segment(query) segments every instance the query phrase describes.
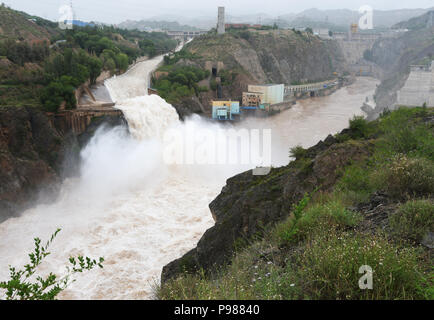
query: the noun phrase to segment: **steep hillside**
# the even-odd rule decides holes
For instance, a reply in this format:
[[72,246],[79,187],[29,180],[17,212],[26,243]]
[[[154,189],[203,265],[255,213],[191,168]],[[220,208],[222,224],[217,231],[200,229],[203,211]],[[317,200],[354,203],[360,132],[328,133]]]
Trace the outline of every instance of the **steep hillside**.
[[342,70],[344,61],[341,52],[332,42],[324,41],[306,32],[295,32],[291,30],[270,30],[266,31],[239,31],[218,36],[212,34],[199,37],[186,46],[186,50],[200,56],[199,62],[204,65],[206,61],[222,61],[226,69],[242,69],[259,83],[263,82],[284,83],[318,81],[333,77],[333,72]]
[[409,20],[400,22],[391,27],[394,29],[401,29],[418,30],[427,28],[433,21],[434,24],[434,10],[431,10],[424,14],[410,19]]
[[[433,299],[434,278],[432,252],[434,245],[434,109],[418,108],[401,108],[369,123],[361,117],[353,118],[348,128],[308,149],[297,147],[291,150],[294,160],[286,166],[275,168],[266,176],[255,176],[248,171],[228,179],[221,192],[209,206],[216,224],[206,231],[195,248],[163,268],[161,286],[155,293],[159,299],[405,299]],[[363,265],[371,266],[375,277],[373,290],[359,290],[359,268]]]
[[11,9],[3,5],[0,5],[0,40],[5,39],[11,39],[32,41],[41,40],[49,40],[54,36],[59,34],[59,30],[56,23],[42,19],[38,17],[34,17],[22,12]]
[[90,26],[80,27],[76,26],[71,30],[62,30],[58,28],[57,23],[52,22],[4,7],[0,5],[0,106],[34,106],[42,108],[47,111],[56,111],[64,101],[66,108],[73,109],[76,105],[74,90],[88,81],[92,86],[103,71],[108,75],[123,73],[138,57],[146,56],[150,57],[170,51],[176,47],[177,41],[170,38],[164,33],[133,31],[106,26],[94,27]]
[[[187,110],[186,106],[192,103],[191,96],[196,96],[193,106],[195,110],[206,109],[210,107],[210,100],[217,98],[221,91],[221,97],[241,100],[242,92],[247,90],[249,84],[279,83],[288,84],[296,84],[320,81],[333,78],[344,72],[346,65],[343,54],[335,41],[324,41],[310,33],[290,30],[231,30],[227,31],[224,35],[218,35],[212,32],[196,38],[185,46],[182,51],[165,58],[165,63],[154,75],[153,84],[164,98],[171,102],[179,110]],[[183,111],[182,116],[189,113]],[[191,72],[196,73],[193,77]]]

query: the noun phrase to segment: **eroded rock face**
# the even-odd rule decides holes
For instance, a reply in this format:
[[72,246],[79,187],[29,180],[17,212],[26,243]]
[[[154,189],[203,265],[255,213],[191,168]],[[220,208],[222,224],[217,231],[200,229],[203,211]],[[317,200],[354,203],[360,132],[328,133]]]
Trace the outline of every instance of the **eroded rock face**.
[[359,161],[369,156],[371,152],[371,145],[369,141],[350,141],[342,143],[337,143],[334,137],[330,136],[307,151],[307,156],[292,162],[286,166],[278,168],[273,168],[267,176],[254,176],[251,171],[244,172],[227,180],[226,185],[217,197],[209,206],[215,221],[215,225],[206,231],[195,248],[187,253],[181,258],[172,262],[164,267],[162,273],[162,283],[184,272],[192,272],[201,268],[208,270],[228,262],[233,254],[235,248],[256,236],[260,236],[264,226],[273,224],[287,218],[292,208],[303,197],[306,192],[311,192],[316,189],[321,190],[329,190],[340,176],[342,167],[353,161]]
[[79,151],[91,138],[99,126],[103,124],[110,126],[126,125],[125,119],[121,116],[107,116],[94,118],[84,133],[78,136],[52,126],[48,117],[40,110],[30,107],[1,107],[0,112],[0,222],[13,215],[17,214],[34,201],[41,190],[49,201],[54,199],[59,191],[56,187],[61,181],[63,177],[76,174],[79,164]]
[[176,110],[181,120],[183,120],[187,117],[193,114],[200,114],[204,112],[203,106],[202,105],[200,101],[195,97],[187,97],[182,99],[182,100],[178,102],[173,104],[173,106]]
[[15,107],[0,108],[0,220],[4,219],[9,215],[15,213],[21,205],[31,199],[34,191],[41,186],[55,184],[59,179],[56,170],[60,164],[61,155],[64,150],[64,139],[51,127],[49,122],[43,113],[33,108]]

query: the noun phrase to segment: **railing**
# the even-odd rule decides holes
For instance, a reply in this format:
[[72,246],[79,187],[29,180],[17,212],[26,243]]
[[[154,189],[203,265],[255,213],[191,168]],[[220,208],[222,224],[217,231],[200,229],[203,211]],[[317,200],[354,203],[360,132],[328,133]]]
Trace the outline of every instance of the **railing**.
[[284,92],[286,95],[292,93],[303,92],[307,92],[323,90],[334,86],[338,84],[338,79],[333,79],[335,80],[330,80],[321,82],[306,84],[301,85],[297,85],[285,86]]

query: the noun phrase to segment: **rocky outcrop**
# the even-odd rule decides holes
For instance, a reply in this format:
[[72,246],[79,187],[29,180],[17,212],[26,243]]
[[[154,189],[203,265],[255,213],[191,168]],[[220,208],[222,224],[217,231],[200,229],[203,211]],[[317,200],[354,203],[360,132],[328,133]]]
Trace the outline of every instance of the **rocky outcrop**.
[[181,120],[183,120],[187,117],[193,114],[200,114],[205,112],[204,108],[202,104],[199,100],[198,98],[193,96],[194,97],[186,97],[182,99],[178,102],[172,104],[173,106],[176,110]]
[[[315,189],[330,190],[340,175],[340,169],[351,162],[355,162],[367,158],[371,152],[371,143],[367,141],[350,141],[339,144],[334,137],[330,137],[307,150],[306,156],[280,168],[273,168],[267,176],[254,176],[250,170],[229,179],[219,195],[209,206],[215,222],[214,226],[207,230],[198,243],[197,247],[188,252],[181,258],[172,262],[164,267],[162,273],[162,283],[184,272],[192,272],[201,268],[209,270],[228,262],[236,249],[254,238],[260,236],[264,227],[282,220],[288,216],[292,206],[300,200],[306,192],[311,192]],[[351,134],[347,128],[343,134]]]
[[51,125],[43,113],[33,108],[24,108],[6,107],[0,109],[0,220],[8,214],[16,213],[20,206],[31,199],[36,189],[41,186],[48,185],[58,182],[58,176],[55,169],[60,168],[62,154],[65,150],[64,140]]
[[44,195],[56,196],[56,186],[65,175],[74,174],[79,162],[79,149],[86,144],[96,130],[103,122],[113,126],[123,124],[123,117],[115,116],[92,118],[85,131],[80,135],[74,134],[71,130],[65,131],[54,124],[46,114],[36,108],[28,107],[1,107],[0,112],[0,221],[18,213],[35,200],[41,191],[45,191]]

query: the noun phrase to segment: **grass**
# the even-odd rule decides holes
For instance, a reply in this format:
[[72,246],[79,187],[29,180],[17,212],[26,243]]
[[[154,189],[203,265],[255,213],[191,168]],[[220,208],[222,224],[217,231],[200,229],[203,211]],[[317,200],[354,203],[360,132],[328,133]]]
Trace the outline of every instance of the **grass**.
[[[339,233],[329,229],[329,232],[320,234],[308,244],[304,253],[299,260],[293,271],[296,275],[298,285],[301,289],[302,294],[299,298],[306,296],[313,299],[417,299],[423,296],[419,291],[424,279],[419,263],[421,255],[416,248],[399,248],[388,241],[387,237],[379,235],[366,235],[355,233]],[[358,281],[361,276],[359,269],[363,264],[371,267],[373,271],[373,290],[360,290]]]
[[374,184],[381,188],[396,198],[408,198],[414,196],[419,196],[432,195],[434,191],[434,162],[425,158],[410,158],[403,154],[395,154],[388,162],[384,162],[374,174]]
[[392,227],[393,232],[401,237],[414,240],[419,242],[430,232],[434,232],[434,204],[432,200],[410,200],[401,206],[398,211],[389,218],[391,229]]
[[361,220],[357,213],[347,210],[341,201],[337,200],[332,200],[323,204],[316,203],[307,209],[297,218],[296,210],[294,210],[292,215],[287,220],[275,227],[274,235],[278,238],[277,242],[279,246],[288,245],[300,242],[302,240],[313,237],[324,232],[328,229],[333,228],[345,229],[354,226]]
[[[429,231],[433,232],[434,226],[433,197],[434,191],[433,124],[425,120],[434,117],[434,110],[424,108],[402,109],[385,114],[378,120],[368,124],[362,118],[353,118],[350,123],[351,130],[342,139],[336,138],[343,144],[360,143],[360,140],[371,140],[374,147],[372,156],[365,160],[340,168],[340,178],[332,190],[315,192],[305,196],[288,214],[287,218],[273,226],[266,228],[261,239],[246,239],[247,245],[235,255],[230,264],[222,267],[213,273],[183,274],[161,286],[155,286],[155,296],[160,299],[434,299],[434,271],[430,251],[418,244]],[[365,217],[353,210],[358,203],[369,200],[370,196],[379,191],[387,193],[398,209],[389,216],[389,227],[384,230],[364,231],[357,227]],[[369,265],[373,271],[373,290],[362,290],[359,286],[359,267]],[[305,149],[295,147],[291,154],[298,159],[294,166],[308,174]]]
[[[329,228],[327,233],[321,233],[301,245],[299,250],[291,251],[279,250],[277,244],[267,239],[253,244],[234,258],[233,263],[208,277],[203,271],[195,275],[187,274],[170,281],[163,286],[156,286],[155,291],[156,297],[160,299],[277,299],[420,299],[430,297],[432,286],[432,273],[424,273],[421,261],[424,256],[422,250],[410,247],[402,248],[393,244],[383,235],[368,236],[354,232],[343,232]],[[360,290],[359,285],[360,274],[358,269],[364,265],[369,265],[373,270],[373,290]]]

